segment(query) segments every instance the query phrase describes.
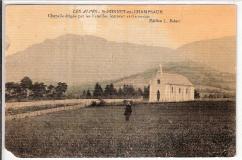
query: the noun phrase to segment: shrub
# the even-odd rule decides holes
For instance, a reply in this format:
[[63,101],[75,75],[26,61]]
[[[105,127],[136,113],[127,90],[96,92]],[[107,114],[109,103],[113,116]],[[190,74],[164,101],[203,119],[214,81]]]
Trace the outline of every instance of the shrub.
[[101,106],[107,105],[106,104],[106,103],[103,99],[99,99],[99,101],[100,101],[98,105]]
[[97,105],[96,101],[92,101],[91,104],[91,106],[96,106]]

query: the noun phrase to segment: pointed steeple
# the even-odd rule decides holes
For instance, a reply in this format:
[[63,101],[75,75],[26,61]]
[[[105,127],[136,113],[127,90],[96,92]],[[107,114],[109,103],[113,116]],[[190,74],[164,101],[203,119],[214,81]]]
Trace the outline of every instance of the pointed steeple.
[[157,73],[160,75],[163,73],[162,66],[160,63],[159,68]]
[[163,73],[162,66],[160,63],[159,68],[159,72],[162,73]]

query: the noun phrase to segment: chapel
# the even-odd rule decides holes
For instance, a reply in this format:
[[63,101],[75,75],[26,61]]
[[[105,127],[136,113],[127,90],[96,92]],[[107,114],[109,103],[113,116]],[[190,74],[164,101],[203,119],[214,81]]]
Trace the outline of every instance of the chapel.
[[185,76],[178,74],[163,73],[162,68],[160,64],[160,68],[156,74],[150,81],[149,103],[150,102],[171,102],[186,101],[190,101],[194,100],[194,87],[193,85]]

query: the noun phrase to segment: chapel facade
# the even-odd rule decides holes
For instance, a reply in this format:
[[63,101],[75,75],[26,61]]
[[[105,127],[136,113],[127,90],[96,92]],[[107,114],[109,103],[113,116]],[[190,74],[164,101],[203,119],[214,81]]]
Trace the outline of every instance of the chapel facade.
[[160,64],[160,69],[150,82],[149,102],[171,102],[186,101],[190,101],[194,100],[194,87],[192,83],[185,77],[183,75],[175,74],[163,73],[162,68]]

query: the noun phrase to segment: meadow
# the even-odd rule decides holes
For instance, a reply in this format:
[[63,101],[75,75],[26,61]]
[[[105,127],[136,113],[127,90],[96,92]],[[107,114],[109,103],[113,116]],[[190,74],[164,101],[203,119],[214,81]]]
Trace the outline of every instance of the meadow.
[[81,108],[77,110],[63,111],[48,114],[34,117],[29,117],[22,119],[6,121],[6,144],[6,148],[18,157],[190,157],[194,156],[205,157],[212,157],[216,156],[229,157],[235,155],[235,151],[236,125],[235,121],[236,115],[235,101],[227,100],[229,101],[220,100],[222,101],[200,101],[172,103],[136,104],[132,107],[133,111],[129,121],[125,121],[124,112],[125,106],[100,106]]

